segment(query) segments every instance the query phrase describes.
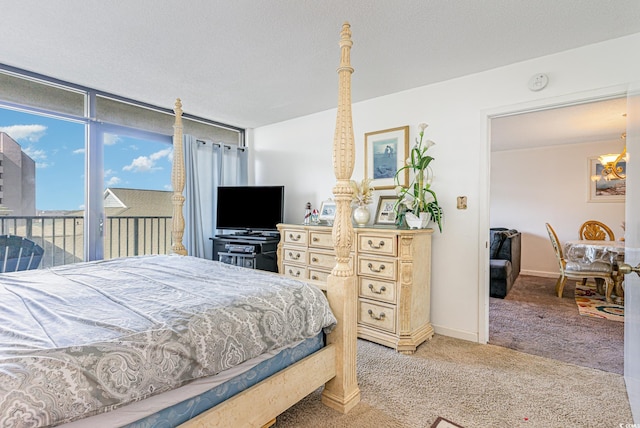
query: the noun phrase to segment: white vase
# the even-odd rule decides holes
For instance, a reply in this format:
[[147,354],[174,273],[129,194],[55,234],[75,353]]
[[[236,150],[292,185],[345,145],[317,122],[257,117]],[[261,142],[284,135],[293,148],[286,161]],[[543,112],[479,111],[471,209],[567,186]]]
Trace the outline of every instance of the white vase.
[[409,228],[414,229],[421,229],[426,228],[431,218],[430,213],[426,212],[422,212],[417,216],[411,212],[407,212],[405,215],[405,219],[407,224]]
[[353,214],[353,218],[356,225],[361,227],[366,225],[369,221],[370,217],[370,213],[367,207],[363,205],[359,205],[354,209]]

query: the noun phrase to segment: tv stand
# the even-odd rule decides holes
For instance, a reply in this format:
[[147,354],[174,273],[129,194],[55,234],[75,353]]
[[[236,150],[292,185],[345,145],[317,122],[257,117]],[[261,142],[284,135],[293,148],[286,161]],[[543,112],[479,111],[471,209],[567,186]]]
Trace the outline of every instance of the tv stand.
[[246,238],[253,239],[267,239],[271,238],[275,239],[279,239],[280,235],[278,231],[258,231],[247,230],[243,231],[239,231],[231,234],[216,235],[217,238],[221,238],[236,239],[234,238],[242,239]]
[[270,236],[266,236],[261,232],[245,233],[238,233],[222,235],[217,235],[211,239],[213,246],[213,255],[212,259],[228,264],[254,269],[277,272],[277,246],[279,242],[279,233],[276,237]]

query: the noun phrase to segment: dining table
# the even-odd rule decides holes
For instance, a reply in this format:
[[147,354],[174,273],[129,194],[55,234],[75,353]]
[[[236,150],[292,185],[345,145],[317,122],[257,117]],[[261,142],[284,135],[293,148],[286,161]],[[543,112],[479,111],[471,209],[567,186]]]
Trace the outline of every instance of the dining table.
[[591,240],[569,240],[563,245],[565,259],[583,266],[588,270],[588,266],[597,262],[605,262],[611,264],[611,276],[614,284],[613,289],[602,290],[598,289],[598,293],[606,292],[606,298],[607,302],[612,302],[612,294],[616,294],[615,303],[624,304],[624,275],[619,270],[619,265],[624,262],[625,245],[625,241]]

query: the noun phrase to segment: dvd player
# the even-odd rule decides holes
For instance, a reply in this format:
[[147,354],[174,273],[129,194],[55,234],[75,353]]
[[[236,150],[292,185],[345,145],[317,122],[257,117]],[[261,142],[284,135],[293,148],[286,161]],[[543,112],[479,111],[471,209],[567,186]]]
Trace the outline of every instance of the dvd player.
[[227,243],[226,245],[225,243],[225,248],[228,252],[239,253],[243,253],[247,254],[254,253],[256,249],[254,245],[250,245],[236,244]]

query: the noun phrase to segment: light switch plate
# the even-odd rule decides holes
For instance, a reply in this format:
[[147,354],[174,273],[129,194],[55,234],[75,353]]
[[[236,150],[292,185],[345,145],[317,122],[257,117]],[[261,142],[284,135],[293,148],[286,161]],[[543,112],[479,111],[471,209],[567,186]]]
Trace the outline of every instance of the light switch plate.
[[467,197],[465,196],[458,196],[457,199],[457,209],[467,209]]

